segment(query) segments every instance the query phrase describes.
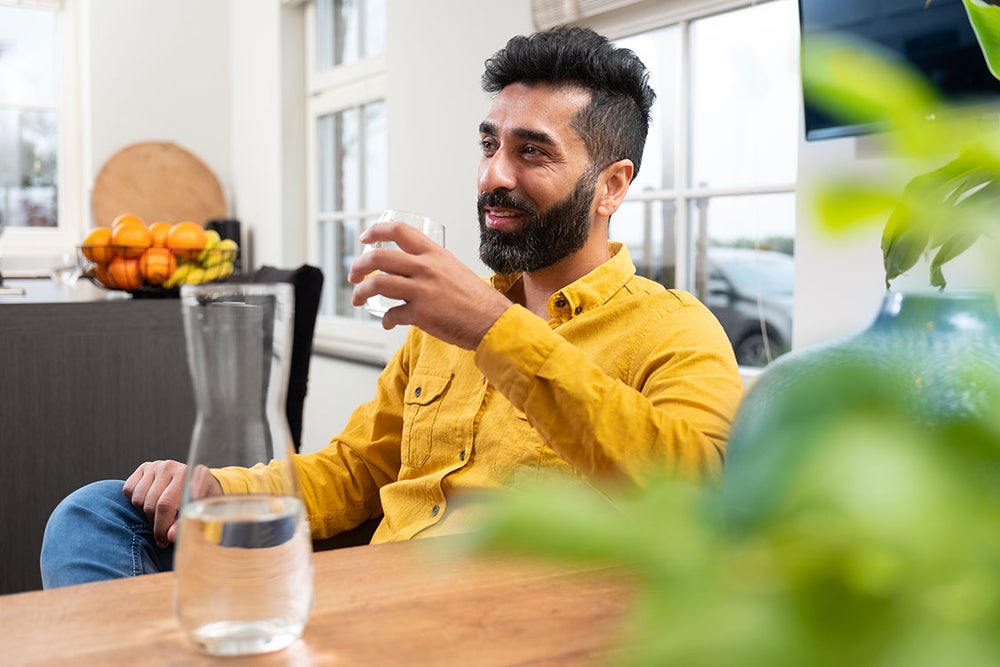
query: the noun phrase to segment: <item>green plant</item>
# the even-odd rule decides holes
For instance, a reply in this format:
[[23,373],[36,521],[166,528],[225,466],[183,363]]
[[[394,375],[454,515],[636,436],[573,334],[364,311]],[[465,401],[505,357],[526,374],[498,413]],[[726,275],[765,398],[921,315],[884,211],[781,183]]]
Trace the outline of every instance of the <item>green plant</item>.
[[[886,130],[883,136],[897,171],[888,173],[882,180],[841,175],[830,180],[815,198],[819,221],[832,229],[887,218],[881,239],[887,289],[897,276],[911,269],[923,255],[930,255],[930,284],[943,290],[947,283],[941,266],[963,253],[983,235],[995,235],[999,218],[995,212],[1000,199],[1000,133],[995,110],[990,118],[979,110],[950,107],[941,100],[931,84],[902,62],[868,44],[846,41],[842,36],[832,35],[811,45],[802,54],[803,87],[831,113],[854,122],[878,124]],[[963,0],[987,61],[995,77],[1000,69],[1000,6],[980,0]],[[927,162],[948,155],[955,156],[945,164],[925,172]],[[911,179],[900,192],[900,173]]]

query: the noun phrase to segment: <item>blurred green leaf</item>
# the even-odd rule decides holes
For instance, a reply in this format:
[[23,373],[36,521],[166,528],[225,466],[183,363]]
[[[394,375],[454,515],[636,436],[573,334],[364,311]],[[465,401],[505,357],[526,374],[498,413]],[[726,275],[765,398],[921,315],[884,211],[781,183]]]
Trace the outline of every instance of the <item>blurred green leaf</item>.
[[1000,79],[1000,7],[988,4],[980,0],[963,0],[971,24],[979,42],[988,66],[994,77]]
[[819,224],[826,229],[837,232],[847,231],[856,226],[871,224],[871,220],[882,219],[898,204],[899,198],[896,189],[873,183],[867,180],[837,179],[825,184],[811,199]]
[[935,108],[938,97],[933,87],[922,77],[895,55],[869,44],[860,42],[843,35],[831,34],[826,36],[818,35],[802,53],[803,87],[811,97],[831,113],[855,123],[908,123],[912,116],[925,114]]

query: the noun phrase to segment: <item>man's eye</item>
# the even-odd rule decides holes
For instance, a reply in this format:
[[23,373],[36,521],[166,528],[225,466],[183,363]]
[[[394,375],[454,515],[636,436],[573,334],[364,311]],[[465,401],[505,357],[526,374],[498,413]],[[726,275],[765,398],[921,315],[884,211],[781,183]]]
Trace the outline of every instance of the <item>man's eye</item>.
[[488,153],[496,151],[496,145],[494,141],[490,139],[481,139],[480,143],[481,145],[481,149],[484,153]]

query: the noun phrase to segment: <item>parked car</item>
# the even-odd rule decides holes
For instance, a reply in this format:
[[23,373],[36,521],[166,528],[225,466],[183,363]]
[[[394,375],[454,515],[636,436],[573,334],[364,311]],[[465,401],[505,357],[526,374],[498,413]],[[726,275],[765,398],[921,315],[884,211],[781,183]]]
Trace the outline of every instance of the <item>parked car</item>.
[[785,253],[744,248],[710,248],[708,252],[708,274],[706,304],[722,324],[733,346],[738,363],[743,366],[763,366],[790,348],[792,325],[793,258]]

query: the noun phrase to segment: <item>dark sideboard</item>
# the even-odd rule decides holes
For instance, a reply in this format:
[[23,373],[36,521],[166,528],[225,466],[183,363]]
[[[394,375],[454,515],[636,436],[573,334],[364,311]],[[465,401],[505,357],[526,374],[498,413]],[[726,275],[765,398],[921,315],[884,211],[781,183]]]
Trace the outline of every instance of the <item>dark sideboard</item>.
[[6,281],[25,288],[25,295],[0,297],[0,595],[41,588],[38,559],[45,523],[52,509],[70,492],[86,483],[107,478],[125,479],[142,461],[169,458],[185,461],[195,414],[192,386],[188,371],[179,299],[125,299],[82,281],[72,288],[57,286],[46,280]]

